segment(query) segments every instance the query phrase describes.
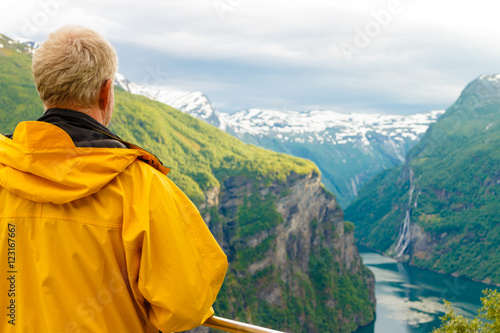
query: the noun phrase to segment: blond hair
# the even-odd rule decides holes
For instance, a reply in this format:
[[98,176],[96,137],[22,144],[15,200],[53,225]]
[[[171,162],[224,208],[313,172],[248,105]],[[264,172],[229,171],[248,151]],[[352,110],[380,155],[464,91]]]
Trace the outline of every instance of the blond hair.
[[106,79],[113,79],[118,69],[118,61],[115,49],[105,38],[96,32],[87,28],[79,26],[65,26],[50,34],[47,39],[34,53],[32,61],[32,73],[36,88],[43,103],[50,106],[71,105],[83,108],[91,108],[97,105],[100,87]]

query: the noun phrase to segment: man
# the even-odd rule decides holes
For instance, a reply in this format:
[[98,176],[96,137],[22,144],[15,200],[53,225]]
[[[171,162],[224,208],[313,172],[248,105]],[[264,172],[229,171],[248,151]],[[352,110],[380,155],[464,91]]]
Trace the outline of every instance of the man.
[[227,265],[227,259],[206,226],[195,206],[166,176],[168,171],[152,154],[121,140],[105,127],[110,123],[114,104],[113,79],[117,69],[117,57],[114,48],[99,34],[83,27],[69,26],[53,32],[34,54],[32,71],[35,84],[46,110],[38,121],[20,122],[11,137],[0,136],[0,257],[4,275],[0,280],[0,332],[159,332],[184,331],[200,325],[214,313],[211,307],[222,284]]

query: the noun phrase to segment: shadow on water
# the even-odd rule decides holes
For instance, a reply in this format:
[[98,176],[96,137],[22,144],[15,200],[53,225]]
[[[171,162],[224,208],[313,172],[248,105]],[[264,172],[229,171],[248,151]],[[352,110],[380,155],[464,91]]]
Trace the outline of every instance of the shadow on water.
[[355,333],[427,333],[432,332],[433,328],[440,326],[441,322],[439,318],[445,314],[443,299],[450,301],[456,312],[467,317],[472,317],[477,314],[477,310],[481,305],[482,290],[496,287],[460,278],[419,269],[383,256],[361,245],[358,245],[359,251],[363,259],[364,264],[374,273],[376,281],[375,290],[377,300],[376,315],[376,320],[368,326],[358,329]]

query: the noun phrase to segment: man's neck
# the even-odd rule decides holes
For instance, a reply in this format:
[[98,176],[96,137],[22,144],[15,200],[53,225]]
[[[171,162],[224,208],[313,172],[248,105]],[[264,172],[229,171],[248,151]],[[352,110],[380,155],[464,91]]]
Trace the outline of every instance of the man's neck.
[[99,109],[99,107],[98,106],[91,108],[84,108],[72,105],[55,105],[57,106],[49,105],[45,105],[45,111],[49,110],[50,109],[64,109],[71,110],[83,113],[91,117],[97,121],[104,126],[108,127],[107,126],[109,123],[106,118],[103,111]]

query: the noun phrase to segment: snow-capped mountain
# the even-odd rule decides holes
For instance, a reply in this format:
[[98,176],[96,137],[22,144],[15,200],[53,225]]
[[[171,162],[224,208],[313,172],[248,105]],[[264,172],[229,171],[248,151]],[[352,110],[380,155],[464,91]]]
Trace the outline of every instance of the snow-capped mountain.
[[[200,92],[192,92],[174,91],[159,87],[140,86],[130,82],[122,74],[117,74],[115,83],[129,92],[145,96],[169,105],[237,136],[248,135],[261,137],[270,136],[284,141],[316,143],[344,144],[350,142],[361,142],[366,145],[370,144],[371,132],[385,136],[389,139],[397,141],[416,140],[426,131],[429,125],[437,120],[444,110],[435,111],[407,116],[397,115],[367,114],[348,114],[325,110],[316,110],[301,112],[258,109],[251,109],[231,114],[219,113],[210,102],[207,96]],[[335,129],[333,135],[331,129]]]
[[[372,114],[348,114],[331,111],[316,110],[303,112],[250,109],[228,116],[229,122],[226,126],[231,126],[233,131],[237,134],[248,134],[260,136],[272,136],[285,141],[292,141],[300,143],[329,143],[333,145],[359,141],[366,145],[370,144],[371,131],[396,141],[417,140],[427,129],[430,123],[435,122],[444,111],[437,111],[407,116]],[[335,129],[332,134],[331,129]]]
[[220,115],[212,105],[207,96],[200,92],[194,92],[176,91],[163,87],[155,87],[140,85],[130,82],[124,75],[117,73],[115,77],[115,84],[125,90],[134,94],[138,94],[166,104],[207,122],[217,127],[220,125],[219,119]]
[[270,149],[310,159],[318,165],[323,174],[323,182],[328,189],[335,193],[340,204],[345,207],[357,194],[359,187],[370,178],[382,170],[397,165],[403,161],[407,151],[419,141],[431,123],[435,122],[444,111],[435,111],[407,116],[374,114],[349,114],[325,110],[315,110],[303,112],[251,109],[231,114],[221,113],[216,110],[205,95],[200,92],[184,92],[172,91],[166,88],[140,86],[129,82],[123,75],[117,75],[116,82],[122,88],[130,92],[146,96],[174,107],[221,129],[244,141]]

